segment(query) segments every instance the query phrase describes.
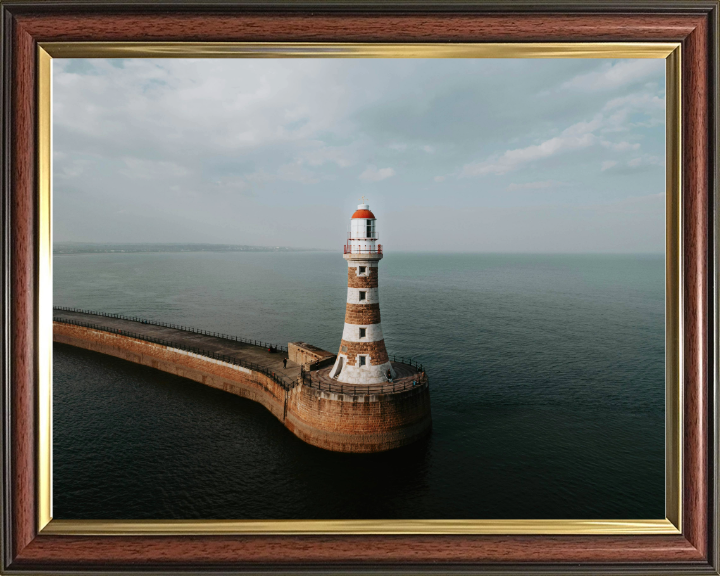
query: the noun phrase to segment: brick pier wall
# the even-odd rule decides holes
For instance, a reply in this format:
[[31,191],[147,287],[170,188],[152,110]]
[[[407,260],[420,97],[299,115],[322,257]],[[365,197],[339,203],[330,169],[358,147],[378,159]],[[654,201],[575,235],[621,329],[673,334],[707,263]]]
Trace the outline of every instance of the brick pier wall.
[[262,374],[240,366],[232,366],[220,361],[188,352],[108,332],[63,323],[55,322],[53,329],[54,341],[117,357],[125,360],[157,369],[207,385],[258,402],[264,406],[278,419],[283,420],[285,409],[285,390],[274,381]]
[[378,452],[407,445],[427,435],[431,429],[431,418],[429,390],[427,386],[398,393],[363,396],[355,396],[331,393],[303,386],[293,389],[290,393],[286,425],[296,436],[309,443],[329,450],[341,452]]
[[409,444],[429,433],[431,426],[429,389],[425,387],[392,394],[357,396],[334,394],[300,385],[288,391],[261,373],[188,352],[112,333],[59,322],[54,322],[54,341],[102,353],[171,373],[258,402],[264,406],[292,432],[307,443],[330,450],[345,452],[378,452]]

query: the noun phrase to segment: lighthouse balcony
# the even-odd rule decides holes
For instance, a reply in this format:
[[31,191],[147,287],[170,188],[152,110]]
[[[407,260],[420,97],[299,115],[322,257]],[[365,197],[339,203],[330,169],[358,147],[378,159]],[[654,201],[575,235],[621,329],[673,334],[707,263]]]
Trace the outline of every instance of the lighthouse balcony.
[[368,246],[368,247],[357,246],[357,245],[346,244],[343,248],[344,250],[344,255],[373,255],[378,255],[382,257],[383,252],[383,248],[381,244],[373,247]]
[[361,263],[368,262],[378,261],[383,258],[383,254],[376,252],[356,252],[348,253],[350,252],[343,254],[343,258],[347,261],[352,262],[356,261]]

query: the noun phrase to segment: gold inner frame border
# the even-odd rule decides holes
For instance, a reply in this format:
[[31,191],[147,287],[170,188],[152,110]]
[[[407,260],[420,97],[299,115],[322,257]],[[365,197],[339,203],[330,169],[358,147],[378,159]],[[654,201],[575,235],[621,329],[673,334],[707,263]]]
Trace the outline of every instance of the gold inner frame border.
[[[681,143],[681,43],[610,42],[586,43],[482,43],[435,44],[315,43],[67,42],[40,42],[38,46],[37,64],[38,286],[38,356],[37,413],[38,417],[37,468],[38,531],[50,535],[333,535],[373,534],[382,535],[442,534],[547,535],[621,535],[680,534],[682,529],[682,439],[683,435],[682,330],[682,211],[681,198],[682,166]],[[665,501],[666,518],[641,520],[581,520],[575,519],[477,520],[64,520],[52,518],[52,81],[52,58],[661,58],[666,60],[666,317]]]

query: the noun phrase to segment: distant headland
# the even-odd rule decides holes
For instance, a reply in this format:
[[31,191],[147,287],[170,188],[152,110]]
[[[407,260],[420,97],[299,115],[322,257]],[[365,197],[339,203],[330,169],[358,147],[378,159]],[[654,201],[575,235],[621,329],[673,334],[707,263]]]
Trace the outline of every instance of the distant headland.
[[295,248],[279,246],[265,246],[205,243],[96,243],[74,242],[55,242],[53,248],[53,254],[120,253],[169,253],[192,252],[287,252],[328,251],[320,249],[312,248]]

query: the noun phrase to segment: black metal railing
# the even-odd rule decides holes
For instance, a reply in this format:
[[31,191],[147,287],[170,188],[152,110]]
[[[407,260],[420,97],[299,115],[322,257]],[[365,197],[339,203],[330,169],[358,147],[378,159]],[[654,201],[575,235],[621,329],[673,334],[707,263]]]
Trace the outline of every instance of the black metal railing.
[[406,362],[403,356],[399,361],[394,354],[392,362],[395,362],[411,366],[415,368],[420,372],[425,372],[422,364],[412,360],[412,358],[408,358]]
[[316,373],[310,372],[305,372],[299,380],[306,386],[328,392],[355,396],[359,395],[386,394],[401,392],[412,389],[418,389],[429,385],[429,380],[426,374],[422,373],[418,373],[414,378],[404,378],[398,381],[375,384],[350,384],[331,381],[319,378]]
[[320,390],[335,393],[353,395],[387,394],[425,386],[429,386],[429,379],[422,365],[409,359],[406,363],[405,359],[397,360],[393,355],[393,362],[406,365],[416,369],[416,375],[403,377],[393,382],[385,382],[376,384],[362,385],[349,384],[331,381],[319,377],[316,366],[317,362],[310,364],[310,371],[302,371],[298,381],[307,386]]
[[288,350],[286,346],[279,345],[251,339],[190,327],[157,321],[153,321],[141,318],[119,314],[102,312],[58,306],[54,306],[54,310],[87,314],[136,322],[144,324],[165,327],[203,335],[210,336],[261,347],[279,351],[287,352]]
[[378,254],[383,255],[383,247],[380,243],[375,248],[361,249],[356,246],[346,244],[343,246],[343,250],[344,254],[370,254],[368,255]]
[[58,322],[102,331],[115,334],[168,347],[182,350],[244,368],[263,374],[287,390],[291,389],[299,385],[299,381],[283,377],[266,367],[255,363],[189,345],[179,342],[157,338],[117,328],[65,318],[56,317],[53,321]]
[[[410,366],[414,368],[419,372],[424,372],[423,364],[417,362],[412,360],[412,358],[408,358],[407,361],[402,356],[398,361],[396,355],[393,355],[392,360],[394,362],[404,364]],[[310,371],[315,371],[319,369],[319,364],[324,360],[318,360],[309,364]]]
[[[324,391],[335,393],[355,395],[384,394],[403,391],[429,385],[429,380],[422,364],[409,358],[393,356],[392,361],[415,369],[416,374],[413,378],[403,377],[398,381],[367,385],[347,384],[320,379],[318,373],[320,360],[310,364],[308,372],[303,369],[297,379],[293,380],[278,374],[262,365],[172,340],[168,340],[104,325],[61,317],[54,317],[54,321],[103,331],[186,351],[202,356],[214,359],[262,373],[287,390],[291,389],[301,384]],[[56,306],[54,310],[73,312],[131,321],[143,324],[158,326],[240,342],[265,348],[287,352],[287,347],[276,345],[254,340],[168,323],[147,320],[140,318],[66,307]]]

